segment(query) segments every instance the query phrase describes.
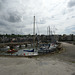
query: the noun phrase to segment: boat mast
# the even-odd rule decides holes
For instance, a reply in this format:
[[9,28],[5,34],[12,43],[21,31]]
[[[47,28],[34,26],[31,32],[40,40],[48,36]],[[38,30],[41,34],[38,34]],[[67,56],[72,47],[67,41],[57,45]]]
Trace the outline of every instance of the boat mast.
[[49,27],[49,37],[50,35],[50,25]]
[[35,15],[34,17],[34,22],[33,31],[33,35],[35,35]]
[[34,24],[33,22],[34,26],[33,24],[33,31],[34,41],[33,44],[35,49],[35,15],[34,17]]

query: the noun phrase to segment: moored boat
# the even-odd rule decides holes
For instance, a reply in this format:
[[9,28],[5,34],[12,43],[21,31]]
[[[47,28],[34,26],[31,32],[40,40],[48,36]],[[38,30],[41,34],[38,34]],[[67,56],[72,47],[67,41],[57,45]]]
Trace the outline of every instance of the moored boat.
[[30,52],[34,52],[34,49],[30,50],[24,50],[22,51]]
[[18,51],[19,50],[11,49],[13,50],[8,50],[7,53],[13,53]]

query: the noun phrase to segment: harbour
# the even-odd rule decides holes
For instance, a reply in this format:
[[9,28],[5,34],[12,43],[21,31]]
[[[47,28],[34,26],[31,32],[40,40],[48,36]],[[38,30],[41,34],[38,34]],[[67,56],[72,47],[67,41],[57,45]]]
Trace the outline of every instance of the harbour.
[[60,75],[61,73],[61,75],[65,74],[63,75],[74,75],[75,73],[75,58],[74,60],[75,56],[74,51],[75,47],[74,45],[63,42],[62,41],[63,48],[64,48],[66,49],[61,51],[63,52],[51,54],[49,53],[50,54],[45,54],[41,56],[32,57],[28,57],[24,58],[26,57],[23,57],[19,56],[21,57],[9,56],[11,57],[7,56],[0,56],[0,68],[1,66],[0,70],[0,74],[3,75],[10,75],[8,74],[14,75],[12,74],[17,75],[26,75],[24,74],[28,75],[32,74],[30,75],[39,75],[37,74],[42,75],[40,74],[45,75],[45,74],[47,75],[51,74],[53,75],[57,75],[55,74]]
[[[58,45],[56,44],[57,43],[57,40],[55,39],[55,35],[52,37],[52,34],[50,38],[50,26],[47,28],[49,32],[49,36],[47,40],[45,40],[42,37],[43,41],[42,40],[39,40],[39,38],[37,37],[37,34],[35,34],[35,20],[36,19],[35,16],[33,16],[33,35],[31,35],[32,36],[32,39],[31,40],[28,40],[28,42],[22,42],[21,41],[18,43],[15,41],[16,38],[11,39],[11,43],[4,43],[4,36],[3,36],[3,43],[2,44],[0,44],[0,47],[2,45],[2,46],[8,45],[6,46],[6,48],[3,47],[3,50],[2,50],[2,48],[0,49],[0,51],[3,51],[1,54],[1,55],[16,55],[16,56],[19,56],[20,55],[20,56],[36,56],[36,55],[39,55],[39,53],[43,53],[44,54],[44,53],[50,53],[50,52],[54,52],[56,49]],[[19,48],[22,48],[24,46],[25,49],[24,50],[22,50],[21,49],[19,50]],[[28,49],[27,46],[28,46],[28,44],[30,43],[31,48],[28,47]],[[22,39],[22,41],[25,41]],[[52,39],[53,39],[53,42],[52,42]],[[53,38],[51,39],[51,38]],[[12,42],[14,42],[12,43]],[[9,46],[7,47],[7,46]],[[13,35],[14,36],[14,35]],[[30,36],[30,35],[29,35]],[[27,38],[28,38],[28,37]],[[27,40],[27,39],[26,39]],[[16,42],[16,43],[15,42]],[[8,48],[9,47],[9,48]],[[27,49],[26,48],[27,48]]]
[[0,0],[0,75],[75,75],[75,0],[37,0]]
[[[48,45],[50,44],[45,44],[46,46],[41,46],[41,45],[45,45],[43,44],[42,44],[38,47],[34,49],[36,50],[32,52],[31,51],[33,48],[31,44],[28,44],[27,48],[25,45],[20,45],[19,47],[19,45],[14,47],[13,49],[18,51],[16,52],[6,52],[10,50],[9,45],[8,48],[2,48],[4,49],[0,48],[0,55],[6,55],[19,56],[27,56],[30,55],[28,56],[33,55],[31,56],[35,55],[44,54],[50,53],[55,51],[58,45],[53,45],[51,44],[48,49]],[[26,50],[28,50],[29,48],[30,52]]]

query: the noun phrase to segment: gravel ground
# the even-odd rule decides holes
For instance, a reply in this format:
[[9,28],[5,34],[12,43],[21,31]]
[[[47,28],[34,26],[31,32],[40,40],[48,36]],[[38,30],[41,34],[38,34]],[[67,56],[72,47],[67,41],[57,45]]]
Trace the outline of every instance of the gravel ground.
[[[74,60],[75,54],[74,50],[75,52],[74,48],[75,50],[75,46],[67,43],[62,43],[64,48],[66,49],[62,52],[57,54],[50,55],[48,54],[49,55],[33,58],[18,57],[0,57],[0,75],[75,75],[75,65]],[[68,59],[69,59],[69,61],[64,61]],[[74,62],[69,62],[70,60]]]

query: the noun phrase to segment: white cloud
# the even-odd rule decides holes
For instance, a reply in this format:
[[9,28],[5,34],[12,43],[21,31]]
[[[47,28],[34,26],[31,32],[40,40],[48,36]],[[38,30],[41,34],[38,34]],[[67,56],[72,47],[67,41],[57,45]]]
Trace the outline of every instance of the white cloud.
[[[0,15],[0,33],[10,33],[14,32],[12,33],[25,34],[33,34],[33,17],[35,14],[36,18],[36,30],[37,28],[37,24],[39,29],[39,30],[41,34],[47,34],[47,28],[50,24],[51,27],[55,26],[58,30],[56,32],[57,34],[61,34],[65,32],[64,31],[67,27],[75,24],[74,19],[75,21],[74,15],[75,17],[75,9],[73,4],[72,8],[70,8],[67,6],[71,3],[72,5],[72,1],[70,0],[65,0],[67,1],[63,0],[37,0],[39,1],[33,0],[0,0],[0,10],[1,8]],[[67,32],[66,30],[65,33]]]

